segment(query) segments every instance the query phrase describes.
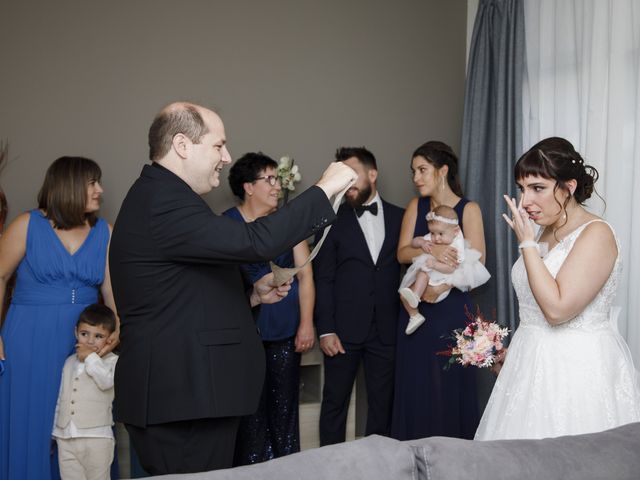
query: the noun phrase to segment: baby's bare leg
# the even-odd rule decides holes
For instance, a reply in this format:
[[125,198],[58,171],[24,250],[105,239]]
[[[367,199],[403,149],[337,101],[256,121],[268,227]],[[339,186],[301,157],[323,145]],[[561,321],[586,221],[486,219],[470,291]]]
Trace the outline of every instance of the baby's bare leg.
[[416,279],[413,285],[410,287],[417,296],[421,298],[428,286],[430,277],[428,273],[421,270],[416,273]]
[[402,302],[410,315],[414,315],[418,313],[417,308],[421,300],[421,297],[428,286],[429,279],[429,275],[425,272],[419,269],[416,273],[416,277],[413,284],[408,287],[402,287],[399,291]]
[[421,324],[425,322],[425,317],[421,314],[417,308],[420,302],[420,297],[427,287],[429,279],[428,273],[420,271],[416,275],[416,279],[410,287],[401,289],[400,294],[402,302],[409,315],[409,320],[405,332],[407,335],[411,335]]
[[409,316],[413,316],[417,314],[418,313],[418,309],[411,306],[405,298],[401,295],[400,298],[403,305]]

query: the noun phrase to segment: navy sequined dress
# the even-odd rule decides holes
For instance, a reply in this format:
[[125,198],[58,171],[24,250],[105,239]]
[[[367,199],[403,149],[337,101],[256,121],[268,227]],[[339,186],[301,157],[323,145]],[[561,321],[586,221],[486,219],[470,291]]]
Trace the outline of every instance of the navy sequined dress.
[[[266,357],[266,375],[262,393],[257,412],[241,419],[236,445],[234,466],[258,463],[300,451],[299,430],[299,412],[300,354],[295,352],[295,337],[299,323],[300,315],[298,292],[298,282],[295,277],[287,297],[275,304],[261,306],[257,324],[264,345]],[[271,272],[268,262],[241,265],[244,272],[252,283]],[[294,267],[293,251],[289,250],[276,258],[273,262],[282,267]],[[244,221],[238,209],[233,207],[222,214],[239,221]]]

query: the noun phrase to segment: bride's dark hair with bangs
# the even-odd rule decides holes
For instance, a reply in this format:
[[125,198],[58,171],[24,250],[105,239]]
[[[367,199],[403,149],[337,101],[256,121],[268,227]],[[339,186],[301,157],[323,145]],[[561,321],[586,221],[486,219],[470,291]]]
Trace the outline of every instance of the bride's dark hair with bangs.
[[[519,158],[514,168],[514,178],[516,182],[528,176],[538,176],[556,182],[554,190],[561,189],[570,194],[562,204],[557,202],[561,210],[565,210],[572,195],[581,206],[595,191],[594,185],[599,177],[597,170],[593,167],[585,163],[582,157],[568,140],[560,137],[549,137],[537,143]],[[576,179],[576,188],[571,196],[566,181]]]
[[583,204],[594,193],[594,185],[600,175],[595,168],[585,163],[583,159],[570,142],[563,138],[557,137],[549,137],[537,143],[521,156],[514,168],[514,177],[516,182],[528,176],[538,176],[556,182],[556,187],[569,192],[566,182],[572,179],[576,180],[576,187],[573,196],[578,203]]

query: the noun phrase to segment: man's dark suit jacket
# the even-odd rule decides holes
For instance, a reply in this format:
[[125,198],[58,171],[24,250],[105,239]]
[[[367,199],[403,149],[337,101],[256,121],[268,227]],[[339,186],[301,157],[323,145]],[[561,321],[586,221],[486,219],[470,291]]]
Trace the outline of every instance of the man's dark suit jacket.
[[177,421],[251,414],[257,407],[264,377],[264,352],[258,336],[238,263],[270,260],[333,221],[335,215],[324,193],[317,187],[312,187],[274,214],[249,224],[214,214],[204,200],[176,175],[156,163],[145,167],[125,198],[113,230],[109,263],[114,295],[121,321],[121,352],[115,375],[115,414],[118,421],[139,426]]
[[363,343],[369,332],[372,320],[375,320],[381,341],[386,344],[395,344],[396,329],[399,307],[399,298],[400,266],[396,258],[396,254],[403,213],[403,209],[382,200],[384,212],[385,238],[377,261],[374,265],[366,240],[353,209],[345,203],[339,208],[337,220],[333,226],[313,264],[316,292],[315,320],[318,335],[329,333],[336,333],[342,342]]

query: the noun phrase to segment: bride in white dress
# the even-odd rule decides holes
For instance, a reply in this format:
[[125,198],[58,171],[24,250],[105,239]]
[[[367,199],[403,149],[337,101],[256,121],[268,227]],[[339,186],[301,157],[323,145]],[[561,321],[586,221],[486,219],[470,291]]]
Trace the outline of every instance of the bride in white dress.
[[[517,236],[521,253],[512,270],[512,279],[519,303],[520,324],[512,339],[508,352],[475,436],[477,440],[554,437],[600,431],[640,420],[640,387],[629,349],[617,330],[615,310],[612,305],[621,269],[620,248],[614,232],[610,225],[581,206],[589,198],[598,175],[596,169],[587,166],[568,140],[554,137],[540,141],[520,158],[515,167],[515,177],[522,194],[519,204],[505,196],[513,217],[503,216]],[[548,245],[548,252],[541,257],[538,243]],[[539,238],[535,239],[533,222],[541,226]]]

